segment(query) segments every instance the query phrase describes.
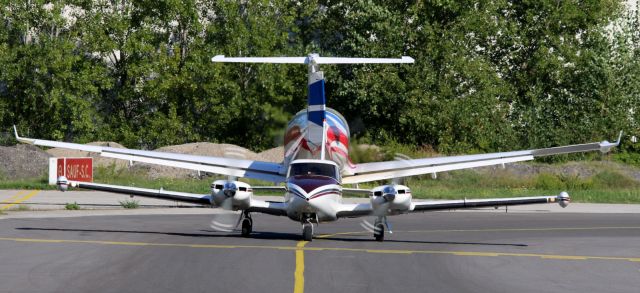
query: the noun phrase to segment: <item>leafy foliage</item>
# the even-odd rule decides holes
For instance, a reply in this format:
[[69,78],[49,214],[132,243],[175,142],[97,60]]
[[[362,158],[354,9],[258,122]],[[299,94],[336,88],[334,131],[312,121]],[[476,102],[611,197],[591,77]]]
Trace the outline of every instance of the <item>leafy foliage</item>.
[[[0,0],[0,127],[7,128],[14,123],[32,136],[70,141],[113,140],[130,147],[151,149],[166,145],[196,141],[229,142],[260,150],[281,143],[282,131],[287,122],[305,103],[306,68],[294,65],[211,64],[210,57],[220,54],[232,56],[299,56],[314,52],[327,56],[390,57],[408,55],[417,59],[414,65],[375,65],[325,66],[329,105],[348,117],[353,134],[365,142],[380,144],[406,144],[446,153],[499,151],[516,148],[543,147],[601,139],[623,129],[628,135],[637,135],[640,95],[640,28],[637,11],[625,10],[619,0],[574,1],[403,1],[373,0],[228,1],[172,0],[16,1]],[[623,151],[637,154],[639,145],[623,144]]]

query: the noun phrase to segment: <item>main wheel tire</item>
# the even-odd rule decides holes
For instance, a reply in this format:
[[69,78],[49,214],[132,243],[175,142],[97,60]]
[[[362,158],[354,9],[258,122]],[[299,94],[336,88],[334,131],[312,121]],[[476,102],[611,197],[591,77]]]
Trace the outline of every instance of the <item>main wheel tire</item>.
[[306,241],[312,241],[313,237],[313,228],[312,224],[308,223],[307,224],[303,224],[303,240]]
[[242,223],[242,228],[241,232],[242,236],[247,237],[252,233],[252,220],[249,218],[245,218]]
[[374,227],[374,237],[376,241],[382,242],[384,239],[384,224],[382,223],[376,223]]

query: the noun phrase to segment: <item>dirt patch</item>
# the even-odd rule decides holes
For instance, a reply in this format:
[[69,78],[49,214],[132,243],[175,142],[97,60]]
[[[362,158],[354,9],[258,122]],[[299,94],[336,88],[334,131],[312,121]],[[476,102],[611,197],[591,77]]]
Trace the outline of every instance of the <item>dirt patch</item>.
[[283,161],[284,157],[284,148],[285,147],[281,146],[280,147],[276,147],[268,150],[266,150],[258,154],[257,155],[257,159],[261,161],[280,163]]
[[[221,144],[202,142],[204,143],[193,143],[178,145],[168,146],[157,149],[154,151],[214,157],[221,157],[263,161],[276,162],[281,162],[284,152],[282,147],[274,148],[258,154],[252,151],[242,147],[230,144]],[[194,178],[206,175],[196,171],[179,168],[161,166],[152,164],[140,163],[134,163],[133,168],[137,171],[146,172],[150,178],[158,178],[162,177],[177,178]]]
[[[106,167],[127,168],[147,174],[151,178],[167,177],[172,178],[182,178],[197,177],[206,174],[200,174],[196,171],[150,164],[134,162],[131,167],[128,161],[102,157],[97,153],[59,148],[52,148],[44,151],[36,146],[20,144],[12,147],[0,147],[0,158],[4,162],[0,167],[0,179],[6,179],[10,180],[46,176],[48,171],[48,157],[92,157],[94,161],[94,167]],[[277,147],[258,154],[245,148],[230,144],[220,144],[203,142],[169,146],[160,148],[155,151],[214,157],[222,157],[275,162],[282,162],[284,152],[283,147]],[[126,148],[120,144],[113,142],[92,142],[87,145],[104,146],[118,148]]]
[[17,145],[9,147],[0,146],[0,161],[2,162],[0,165],[0,179],[13,180],[21,179],[42,177],[46,175],[48,171],[48,159],[50,155],[39,148],[31,145]]
[[[116,168],[127,168],[130,162],[122,160],[107,158],[100,156],[100,154],[83,151],[76,150],[72,150],[60,148],[53,148],[46,151],[50,156],[55,157],[92,157],[93,159],[94,167],[101,167],[116,166]],[[88,145],[101,146],[117,148],[126,148],[119,143],[113,142],[98,142],[94,142],[88,143]]]

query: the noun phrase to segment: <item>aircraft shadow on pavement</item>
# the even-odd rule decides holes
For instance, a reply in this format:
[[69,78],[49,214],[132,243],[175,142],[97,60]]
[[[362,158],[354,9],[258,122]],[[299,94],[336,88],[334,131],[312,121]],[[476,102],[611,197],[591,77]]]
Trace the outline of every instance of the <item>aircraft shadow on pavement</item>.
[[[458,245],[465,245],[488,246],[505,246],[524,247],[528,247],[528,244],[510,243],[501,243],[479,242],[465,242],[443,241],[431,241],[411,240],[389,239],[385,239],[384,242],[395,243],[403,243],[426,244],[435,244]],[[324,237],[320,240],[329,240],[349,242],[368,242],[375,241],[371,238],[357,238],[335,237]]]
[[[74,232],[84,232],[107,233],[120,233],[143,234],[161,235],[203,238],[247,238],[240,235],[239,232],[222,232],[211,230],[199,230],[205,233],[188,233],[176,232],[154,231],[126,230],[89,229],[56,228],[23,227],[17,227],[16,230],[29,231],[51,231]],[[260,232],[254,231],[249,238],[257,239],[290,240],[299,240],[300,236],[298,234],[273,232]]]
[[[17,227],[16,230],[31,231],[51,231],[74,232],[116,233],[147,234],[202,238],[247,238],[233,232],[223,232],[212,230],[199,230],[206,233],[188,233],[176,232],[154,231],[124,230],[90,229],[54,228],[22,227]],[[470,242],[437,241],[404,240],[396,239],[387,239],[383,242],[396,243],[431,244],[461,245],[504,246],[527,247],[527,244],[509,243]],[[270,232],[264,232],[254,231],[251,235],[250,239],[281,240],[292,240],[296,241],[300,240],[300,235],[292,233]],[[352,238],[346,237],[331,237],[315,238],[316,241],[322,241],[326,240],[348,242],[373,242],[374,240],[369,238],[367,234],[367,237],[357,237]]]

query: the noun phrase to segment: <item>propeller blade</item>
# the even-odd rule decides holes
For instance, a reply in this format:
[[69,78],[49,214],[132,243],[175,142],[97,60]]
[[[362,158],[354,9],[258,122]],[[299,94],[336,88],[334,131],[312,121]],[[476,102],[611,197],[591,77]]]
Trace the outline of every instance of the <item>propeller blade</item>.
[[[412,158],[404,154],[399,153],[395,153],[394,160],[398,161],[405,162],[406,166],[409,167],[411,166],[411,163],[408,161],[412,159]],[[394,185],[404,185],[405,181],[405,177],[395,177],[394,179],[393,177],[391,183]]]
[[238,226],[239,226],[243,219],[243,214],[245,213],[241,212],[240,213],[238,219],[234,227],[234,230],[237,230]]
[[394,233],[392,231],[392,229],[391,225],[386,216],[384,218],[384,223],[387,228],[387,229],[390,234]]

